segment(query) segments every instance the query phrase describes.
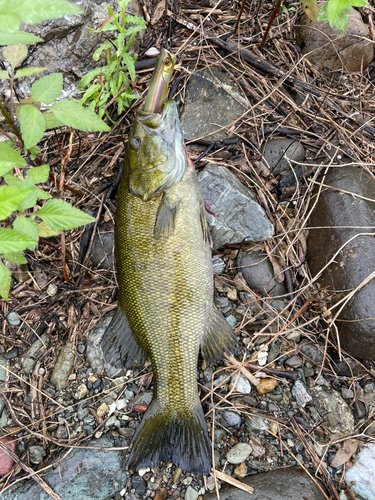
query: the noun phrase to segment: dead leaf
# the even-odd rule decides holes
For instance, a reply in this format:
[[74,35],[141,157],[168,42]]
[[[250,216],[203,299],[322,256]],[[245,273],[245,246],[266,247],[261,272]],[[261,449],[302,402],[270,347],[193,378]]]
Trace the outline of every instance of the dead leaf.
[[164,13],[166,4],[165,0],[160,0],[155,9],[151,20],[151,24],[153,25],[157,23],[160,20]]
[[302,7],[305,13],[309,18],[311,20],[314,22],[317,22],[318,13],[319,11],[317,3],[317,0],[302,0]]
[[336,454],[331,463],[331,467],[339,467],[347,462],[352,456],[356,451],[358,447],[359,441],[355,439],[350,439],[345,441],[342,448],[339,449]]

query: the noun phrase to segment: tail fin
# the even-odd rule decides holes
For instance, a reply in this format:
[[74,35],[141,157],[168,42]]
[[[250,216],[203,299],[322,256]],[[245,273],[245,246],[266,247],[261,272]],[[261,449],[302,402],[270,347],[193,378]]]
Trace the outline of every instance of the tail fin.
[[208,475],[211,469],[211,447],[203,412],[201,405],[199,401],[193,411],[188,410],[176,412],[168,408],[161,411],[157,399],[151,403],[134,437],[130,454],[126,466],[131,470],[137,470],[148,467],[155,468],[162,462],[171,461],[178,467],[186,471],[201,475]]

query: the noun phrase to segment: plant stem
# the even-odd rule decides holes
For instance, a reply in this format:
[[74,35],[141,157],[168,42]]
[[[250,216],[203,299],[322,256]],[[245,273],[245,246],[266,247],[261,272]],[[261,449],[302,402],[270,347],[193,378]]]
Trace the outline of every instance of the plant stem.
[[23,143],[22,136],[17,126],[16,126],[12,117],[8,112],[6,108],[6,107],[0,99],[0,111],[3,116],[12,129],[14,133],[21,142],[23,146]]

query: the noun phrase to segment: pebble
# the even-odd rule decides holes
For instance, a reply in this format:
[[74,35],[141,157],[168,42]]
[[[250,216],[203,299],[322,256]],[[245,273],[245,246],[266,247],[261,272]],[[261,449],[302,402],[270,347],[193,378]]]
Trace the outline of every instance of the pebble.
[[252,456],[255,458],[259,458],[265,454],[265,449],[262,445],[261,441],[258,437],[254,436],[251,438],[249,442],[252,448]]
[[259,384],[256,389],[258,393],[263,394],[270,392],[275,389],[278,385],[279,383],[276,379],[270,378],[264,378],[259,381]]
[[50,381],[55,387],[59,391],[67,384],[69,376],[73,368],[75,356],[73,350],[73,345],[71,342],[67,342],[62,348],[60,352],[51,376]]
[[41,463],[46,455],[46,452],[42,446],[38,445],[33,445],[29,447],[29,458],[31,463],[37,465]]
[[285,365],[286,365],[292,368],[297,368],[301,366],[302,366],[302,362],[299,356],[298,355],[294,355],[286,360]]
[[97,410],[97,414],[99,417],[103,417],[105,415],[109,412],[109,406],[104,402],[99,406]]
[[214,298],[214,302],[216,307],[220,309],[221,309],[225,308],[229,306],[229,301],[227,297],[226,297],[219,296]]
[[343,399],[338,392],[326,386],[316,386],[310,390],[313,397],[313,404],[320,416],[323,420],[325,425],[331,433],[338,433],[341,435],[350,435],[354,433],[354,419],[349,406]]
[[54,437],[57,439],[67,439],[68,437],[68,433],[66,428],[65,425],[59,425],[54,433]]
[[153,392],[151,391],[144,391],[135,396],[135,397],[133,401],[133,405],[148,406],[151,402],[153,396]]
[[115,425],[117,421],[117,417],[114,415],[110,417],[109,417],[107,421],[105,423],[105,427],[109,428],[110,427],[114,426]]
[[304,383],[300,380],[296,380],[293,385],[292,389],[292,393],[296,401],[298,406],[303,407],[309,402],[313,399],[312,398],[307,389],[307,388]]
[[300,347],[300,351],[308,358],[316,363],[320,363],[323,359],[323,354],[317,346],[309,343],[310,344],[305,344]]
[[237,322],[236,318],[234,316],[230,315],[225,318],[227,322],[231,328],[234,328]]
[[126,405],[128,400],[125,398],[124,398],[116,401],[116,409],[118,410],[122,410],[124,409]]
[[88,393],[88,389],[86,385],[87,384],[80,384],[77,389],[76,395],[76,399],[83,399]]
[[364,403],[356,399],[353,404],[354,415],[358,420],[362,418],[366,415],[366,409]]
[[253,415],[252,420],[248,419],[245,420],[245,425],[251,430],[258,431],[263,431],[270,428],[269,423],[265,420],[260,417],[254,416]]
[[21,323],[21,321],[17,313],[15,312],[10,312],[7,316],[7,320],[11,326],[19,326]]
[[76,373],[71,373],[68,378],[69,381],[73,381],[76,380],[77,376]]
[[182,472],[183,471],[179,468],[177,468],[174,473],[173,476],[173,483],[174,485],[178,485],[179,484]]
[[[0,475],[7,474],[12,468],[14,463],[12,458],[7,455],[1,449],[0,451]],[[14,453],[18,452],[17,451],[18,444],[17,440],[13,439],[9,437],[2,437],[0,440],[3,445]]]
[[85,352],[86,346],[83,344],[78,344],[77,349],[77,350],[79,354],[83,354]]
[[139,474],[134,474],[132,478],[132,486],[137,494],[141,496],[145,495],[147,487],[146,488],[146,483],[143,478],[138,475]]
[[54,283],[50,283],[47,288],[47,294],[52,297],[53,297],[57,294],[58,290],[58,288],[56,284]]
[[231,300],[233,301],[237,300],[237,291],[234,287],[233,289],[230,289],[227,293],[227,297]]
[[223,273],[225,269],[226,265],[224,261],[219,257],[213,257],[212,261],[213,269],[214,273]]
[[251,391],[251,386],[249,381],[245,376],[241,374],[235,373],[232,377],[231,382],[231,386],[234,387],[234,390],[240,393],[245,394],[249,394]]
[[213,476],[209,476],[206,481],[207,487],[207,488],[209,491],[213,491],[215,488],[215,478]]
[[224,425],[227,427],[238,427],[240,426],[242,421],[241,416],[237,413],[225,410],[220,413],[225,421]]
[[249,444],[245,443],[239,443],[229,450],[229,451],[226,456],[228,462],[232,464],[240,464],[246,460],[250,455],[252,451],[252,447]]
[[46,372],[44,368],[42,367],[38,369],[40,370],[38,371],[39,375],[42,375],[42,377],[45,373]]
[[266,365],[267,361],[268,354],[266,350],[264,348],[263,350],[259,352],[257,357],[258,359],[258,363],[261,367],[262,366]]
[[194,489],[190,486],[188,486],[185,496],[185,500],[197,500],[199,495],[199,493]]
[[246,463],[241,463],[241,464],[237,466],[234,470],[234,476],[238,479],[243,479],[247,474],[247,468],[245,464]]
[[20,352],[18,347],[14,346],[8,351],[4,353],[4,358],[7,359],[12,359],[18,356],[19,352]]
[[353,466],[345,473],[345,481],[347,485],[354,494],[358,495],[367,500],[375,500],[375,443],[368,443],[358,455]]

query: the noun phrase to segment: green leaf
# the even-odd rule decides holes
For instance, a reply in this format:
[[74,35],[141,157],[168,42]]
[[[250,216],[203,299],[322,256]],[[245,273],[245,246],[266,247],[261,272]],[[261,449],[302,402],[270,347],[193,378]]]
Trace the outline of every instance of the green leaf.
[[14,77],[15,79],[23,77],[29,76],[40,73],[46,70],[47,70],[47,68],[37,67],[29,67],[31,68],[26,68],[18,70],[16,72]]
[[128,70],[132,81],[134,81],[136,76],[135,67],[133,57],[131,57],[128,53],[124,52],[121,55],[122,59]]
[[14,70],[16,66],[18,66],[27,56],[28,55],[27,46],[23,44],[20,43],[16,45],[10,45],[4,48],[3,50],[3,54],[5,58],[11,65],[13,69]]
[[21,181],[21,179],[20,179],[14,175],[6,174],[5,173],[3,177],[4,179],[4,180],[8,186],[15,186],[20,185]]
[[41,102],[45,104],[50,104],[56,100],[61,93],[63,86],[63,80],[62,73],[55,73],[43,77],[38,80],[32,85],[31,90],[31,94],[34,102]]
[[50,169],[49,165],[45,164],[38,167],[34,167],[29,169],[27,172],[27,177],[31,177],[34,183],[35,184],[43,182],[46,182],[49,177],[49,173]]
[[34,245],[34,240],[27,235],[14,230],[10,228],[0,228],[0,254],[13,253],[19,251],[23,251],[29,247]]
[[59,235],[60,233],[60,231],[56,231],[54,230],[49,226],[43,222],[42,222],[38,224],[39,237],[46,238]]
[[22,106],[19,111],[19,119],[22,136],[26,150],[35,145],[43,138],[46,128],[46,124],[45,119],[43,115],[35,106],[31,104],[27,104]]
[[89,85],[90,82],[103,71],[105,71],[106,67],[105,65],[104,67],[100,68],[96,68],[85,75],[80,81],[78,85],[78,88],[84,88]]
[[27,264],[27,261],[23,254],[20,252],[16,252],[12,253],[8,253],[3,256],[5,260],[11,263],[16,264]]
[[98,49],[96,49],[93,55],[93,57],[94,61],[98,61],[100,58],[101,54],[103,51],[113,47],[111,43],[108,41],[100,45]]
[[4,300],[8,301],[9,292],[11,279],[11,274],[8,268],[4,265],[2,261],[0,259],[0,295]]
[[[13,33],[0,33],[0,46],[8,45],[12,45],[20,43],[24,44],[28,44],[41,42],[44,40],[41,38],[26,32],[21,31],[17,31]],[[1,13],[0,16],[1,18]]]
[[0,71],[0,79],[10,79],[8,71],[4,70],[5,71]]
[[46,122],[46,129],[48,130],[61,127],[64,125],[58,120],[57,120],[51,112],[47,112],[43,114]]
[[96,131],[110,131],[110,127],[101,120],[93,111],[84,108],[77,102],[66,100],[62,100],[52,106],[51,109],[55,117],[65,125],[72,127],[78,130],[93,132]]
[[49,193],[40,188],[37,188],[37,199],[42,200],[46,199],[50,199],[53,197]]
[[52,19],[62,17],[68,15],[81,14],[85,13],[81,8],[65,0],[32,0],[34,1],[26,0],[7,0],[14,5],[17,5],[17,12],[19,15],[22,22],[28,24],[36,24],[48,19]]
[[22,199],[17,208],[18,211],[21,212],[27,209],[32,208],[34,207],[37,201],[38,197],[38,188],[34,187],[34,189],[26,196]]
[[34,220],[30,218],[27,218],[21,215],[19,215],[13,223],[13,228],[18,232],[28,236],[34,242],[28,247],[30,250],[34,250],[37,244],[39,239],[39,235],[38,226]]
[[33,187],[9,186],[0,186],[0,220],[7,218],[12,212],[16,210],[21,200],[27,196],[34,188]]
[[34,214],[39,217],[48,225],[53,229],[57,231],[67,230],[79,227],[80,226],[94,222],[96,219],[78,209],[75,208],[68,203],[58,199],[54,199],[46,202],[42,208]]
[[4,10],[3,4],[0,9],[0,31],[7,33],[12,33],[17,31],[20,27],[20,20],[18,15],[11,10],[13,9]]
[[11,147],[8,143],[4,142],[0,142],[0,176],[2,176],[15,166],[22,167],[27,165],[26,161],[22,158],[20,154]]
[[34,146],[30,148],[29,147],[30,159],[33,160],[40,154],[40,149],[36,146]]

